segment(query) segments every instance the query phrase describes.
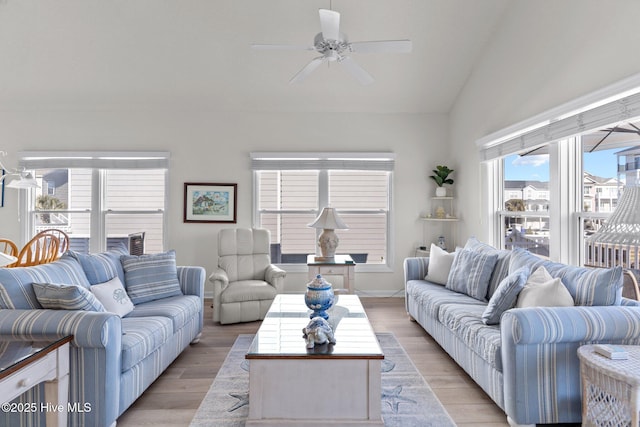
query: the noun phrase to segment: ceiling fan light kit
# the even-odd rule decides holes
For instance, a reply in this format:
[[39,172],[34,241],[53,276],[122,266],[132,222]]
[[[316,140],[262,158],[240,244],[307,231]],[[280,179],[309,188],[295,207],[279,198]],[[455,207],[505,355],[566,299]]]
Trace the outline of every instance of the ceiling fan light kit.
[[351,75],[362,84],[365,85],[373,83],[374,79],[367,71],[351,58],[350,53],[366,54],[371,53],[410,53],[412,49],[412,44],[410,40],[393,40],[377,41],[349,42],[346,35],[340,32],[340,13],[332,10],[320,9],[319,12],[321,32],[315,35],[313,46],[265,44],[254,44],[250,47],[259,50],[304,50],[315,51],[321,55],[313,59],[295,75],[291,78],[290,83],[297,83],[303,81],[321,64],[327,62],[337,62]]

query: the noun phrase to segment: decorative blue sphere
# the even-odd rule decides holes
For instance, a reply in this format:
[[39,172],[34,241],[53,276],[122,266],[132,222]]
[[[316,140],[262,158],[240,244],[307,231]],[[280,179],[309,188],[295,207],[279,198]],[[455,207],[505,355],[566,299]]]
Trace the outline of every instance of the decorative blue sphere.
[[307,289],[305,295],[305,303],[309,309],[313,310],[309,317],[312,318],[319,316],[326,320],[329,316],[326,311],[334,305],[334,292],[330,283],[323,279],[321,275],[317,275],[316,278],[307,284]]

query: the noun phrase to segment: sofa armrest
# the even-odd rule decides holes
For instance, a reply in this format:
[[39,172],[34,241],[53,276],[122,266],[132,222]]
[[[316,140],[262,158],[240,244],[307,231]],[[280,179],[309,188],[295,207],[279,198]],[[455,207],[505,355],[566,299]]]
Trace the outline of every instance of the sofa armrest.
[[265,273],[265,281],[275,287],[278,293],[282,293],[284,286],[284,280],[286,276],[286,271],[272,264],[267,266]]
[[[121,363],[121,342],[122,330],[120,317],[112,313],[62,310],[17,310],[0,310],[0,340],[2,335],[23,338],[34,341],[55,339],[70,335],[75,336],[70,346],[69,401],[90,407],[90,411],[69,411],[69,425],[81,425],[89,427],[108,426],[114,425],[119,414]],[[23,403],[33,403],[37,398],[30,391],[17,398]],[[21,414],[7,414],[9,421],[0,418],[0,424],[6,421],[8,426],[21,421],[10,417]]]
[[574,307],[545,307],[513,309],[504,313],[501,322],[503,345],[513,345],[542,344],[568,342],[620,341],[629,340],[640,340],[640,307],[614,306],[578,306]]
[[[44,309],[22,310],[8,310],[0,310],[0,335],[24,338],[32,340],[53,339],[62,338],[66,336],[73,335],[72,345],[82,348],[108,348],[120,349],[121,324],[120,318],[113,313],[67,310],[52,310]],[[115,345],[113,341],[118,341]]]
[[640,307],[614,306],[582,307],[556,307],[511,309],[504,313],[501,319],[501,347],[504,385],[504,402],[506,414],[518,424],[580,423],[581,409],[580,366],[576,351],[579,346],[590,343],[640,344]]
[[405,283],[411,280],[423,280],[427,274],[429,261],[429,257],[411,257],[409,258],[405,258],[403,266],[404,272],[404,281]]
[[206,273],[205,269],[203,267],[195,266],[178,266],[177,268],[178,278],[182,292],[186,295],[195,295],[204,298],[204,285]]

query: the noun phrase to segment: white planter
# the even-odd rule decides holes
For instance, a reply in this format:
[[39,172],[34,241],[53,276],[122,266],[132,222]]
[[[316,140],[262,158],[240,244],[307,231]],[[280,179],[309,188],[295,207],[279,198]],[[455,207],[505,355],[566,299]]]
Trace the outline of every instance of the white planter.
[[446,192],[446,188],[444,187],[436,187],[436,196],[439,197],[445,197],[447,193]]

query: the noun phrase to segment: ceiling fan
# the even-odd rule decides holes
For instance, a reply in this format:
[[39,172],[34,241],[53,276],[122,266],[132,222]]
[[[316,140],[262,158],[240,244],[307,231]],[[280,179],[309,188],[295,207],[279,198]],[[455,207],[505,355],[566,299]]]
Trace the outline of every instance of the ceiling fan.
[[319,10],[321,32],[315,36],[313,46],[269,44],[252,44],[251,48],[259,50],[305,50],[317,52],[321,55],[313,59],[295,75],[291,78],[290,83],[296,83],[306,79],[320,64],[328,62],[336,62],[340,65],[363,85],[371,84],[375,79],[351,58],[350,53],[409,53],[412,49],[412,42],[408,40],[398,40],[351,42],[348,41],[346,34],[340,32],[340,13],[332,10],[324,9]]

